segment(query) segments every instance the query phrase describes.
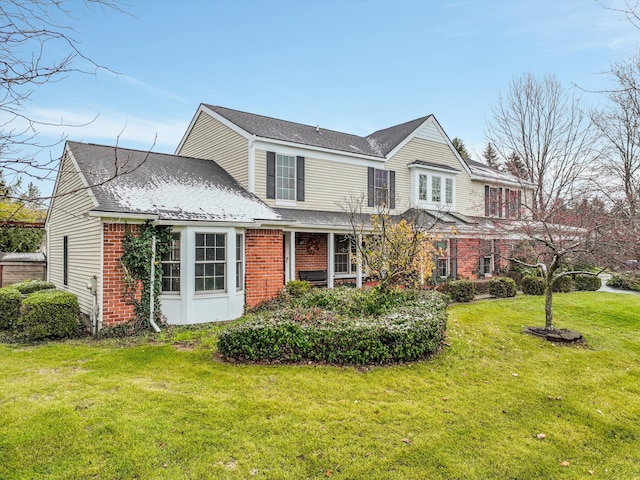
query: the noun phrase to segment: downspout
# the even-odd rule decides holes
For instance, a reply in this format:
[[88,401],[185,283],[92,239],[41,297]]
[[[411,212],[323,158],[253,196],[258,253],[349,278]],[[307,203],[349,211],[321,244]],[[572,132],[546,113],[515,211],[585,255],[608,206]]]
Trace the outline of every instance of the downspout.
[[158,333],[161,331],[158,325],[154,322],[155,306],[155,270],[156,248],[156,237],[155,232],[152,239],[152,253],[151,258],[150,281],[150,291],[149,296],[150,306],[149,323],[156,333]]

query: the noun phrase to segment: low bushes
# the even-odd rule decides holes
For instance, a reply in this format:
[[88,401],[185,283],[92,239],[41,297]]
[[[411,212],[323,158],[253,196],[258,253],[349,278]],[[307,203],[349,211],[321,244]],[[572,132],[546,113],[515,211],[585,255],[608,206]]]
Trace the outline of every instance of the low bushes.
[[543,278],[531,275],[525,275],[522,279],[522,285],[521,287],[524,294],[531,295],[543,295],[545,287]]
[[57,288],[53,283],[40,280],[28,280],[22,282],[11,285],[11,288],[17,289],[20,293],[24,295],[28,295],[35,292],[43,290],[49,290]]
[[[229,327],[219,336],[218,347],[220,353],[226,357],[246,361],[318,361],[345,364],[378,364],[419,359],[436,352],[444,338],[446,326],[446,303],[443,296],[435,292],[407,290],[403,291],[381,292],[377,289],[364,290],[344,288],[330,289],[313,289],[297,301],[288,301],[256,313],[246,321]],[[381,297],[379,302],[372,301],[377,296]],[[373,313],[352,314],[368,311]]]
[[640,276],[636,274],[621,273],[617,273],[612,275],[612,277],[607,280],[607,286],[614,288],[629,290],[640,291]]
[[449,283],[449,287],[448,292],[450,297],[453,302],[463,303],[472,301],[475,297],[475,291],[473,282],[469,280],[454,280]]
[[564,275],[560,277],[557,277],[553,283],[552,288],[553,292],[562,293],[567,293],[571,291],[573,286],[573,281],[571,275]]
[[516,282],[512,278],[504,277],[497,277],[493,278],[489,281],[489,294],[496,297],[501,298],[516,297]]
[[577,291],[596,291],[600,289],[601,285],[601,279],[597,276],[593,275],[579,274],[574,277],[574,283]]
[[77,297],[71,293],[53,290],[47,290],[34,293],[26,297],[22,302],[21,313],[16,325],[28,339],[33,340],[64,338],[77,336],[81,332],[80,313]]
[[0,289],[0,330],[8,330],[13,328],[17,322],[20,314],[20,309],[22,301],[22,296],[19,291],[14,288],[7,287]]

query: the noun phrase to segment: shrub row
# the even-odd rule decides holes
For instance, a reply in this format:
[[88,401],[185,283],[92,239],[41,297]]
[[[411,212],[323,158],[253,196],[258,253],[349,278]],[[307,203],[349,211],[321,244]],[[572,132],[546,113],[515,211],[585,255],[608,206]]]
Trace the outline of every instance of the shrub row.
[[607,286],[620,289],[629,290],[640,291],[640,275],[635,274],[623,273],[616,273],[611,276],[607,281]]
[[503,298],[514,297],[517,291],[515,281],[507,277],[494,277],[487,281],[479,282],[473,282],[469,280],[455,280],[450,282],[448,286],[448,292],[452,301],[461,303],[464,302],[469,302],[474,299],[476,294],[482,294],[487,293],[498,298]]
[[[355,289],[312,289],[296,306],[291,301],[286,309],[263,310],[245,322],[236,324],[223,331],[218,342],[219,352],[226,357],[244,361],[317,361],[344,364],[379,364],[402,361],[410,361],[425,357],[437,351],[444,337],[446,328],[446,302],[443,296],[435,292],[398,291],[381,293],[378,289],[363,290]],[[385,299],[380,303],[387,304],[385,313],[375,316],[346,316],[340,312],[368,308],[370,299],[376,292]],[[403,307],[389,307],[390,299],[397,297],[408,299]],[[320,304],[301,307],[301,303],[312,304],[317,300]],[[346,305],[340,308],[341,299]],[[366,305],[358,307],[361,302]]]
[[[601,286],[601,281],[599,277],[592,275],[581,274],[574,277],[567,275],[557,278],[552,288],[553,292],[565,293],[569,292],[574,288],[580,291],[597,291]],[[532,295],[544,295],[544,278],[531,275],[527,275],[523,278],[521,287],[524,294]]]
[[0,329],[12,331],[15,335],[31,340],[54,339],[74,337],[81,333],[80,312],[76,296],[71,293],[48,289],[50,287],[35,290],[24,298],[20,291],[14,285],[0,289]]

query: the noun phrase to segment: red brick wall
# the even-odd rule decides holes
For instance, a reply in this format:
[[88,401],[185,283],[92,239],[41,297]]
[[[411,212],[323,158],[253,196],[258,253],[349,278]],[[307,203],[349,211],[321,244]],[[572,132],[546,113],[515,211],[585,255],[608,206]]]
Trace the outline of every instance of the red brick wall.
[[[328,244],[328,234],[322,234],[299,232],[295,234],[295,251],[296,279],[299,279],[299,270],[327,270]],[[318,250],[313,249],[317,246]]]
[[122,224],[103,224],[103,288],[102,317],[103,327],[110,327],[131,321],[135,317],[134,306],[125,302],[123,279],[124,275],[120,261],[123,254],[123,241],[125,234],[126,228],[136,228]]
[[478,279],[479,258],[480,244],[480,239],[457,239],[457,274],[459,279]]
[[248,308],[252,308],[272,298],[282,289],[284,282],[283,233],[279,230],[256,229],[252,230],[247,229],[245,235],[245,252],[246,256],[245,277],[245,303]]

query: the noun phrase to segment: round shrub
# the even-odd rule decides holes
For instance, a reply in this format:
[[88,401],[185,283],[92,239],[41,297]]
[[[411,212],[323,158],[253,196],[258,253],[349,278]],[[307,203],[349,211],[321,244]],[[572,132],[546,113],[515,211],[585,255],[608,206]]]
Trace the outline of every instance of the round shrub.
[[81,332],[80,313],[77,297],[71,293],[53,290],[44,290],[30,295],[22,301],[21,315],[17,326],[26,337],[31,340],[66,338],[77,336]]
[[622,273],[613,274],[607,281],[606,285],[612,288],[624,289],[629,290],[631,289],[630,285],[632,280],[628,274]]
[[543,295],[545,290],[544,279],[541,277],[530,275],[525,275],[522,280],[522,290],[524,294],[531,295]]
[[17,289],[10,287],[0,288],[0,330],[7,330],[13,328],[17,322],[20,314],[20,309],[22,301],[22,295]]
[[469,280],[456,280],[449,283],[449,295],[452,301],[460,303],[465,302],[469,302],[475,299],[475,291],[473,282]]
[[261,312],[245,322],[233,325],[221,333],[218,343],[219,352],[226,357],[244,361],[317,361],[344,364],[377,364],[402,361],[409,361],[425,357],[437,351],[444,337],[446,326],[446,302],[443,296],[435,292],[421,292],[404,306],[395,308],[379,316],[342,317],[338,313],[314,307],[305,309],[292,307],[273,311]]
[[28,295],[35,292],[43,290],[49,290],[57,288],[53,283],[40,280],[28,280],[22,282],[11,285],[11,287],[17,289],[20,293],[24,295]]
[[601,285],[601,280],[598,276],[592,275],[579,274],[575,276],[574,281],[577,291],[596,291],[600,289]]
[[503,298],[512,297],[516,296],[516,282],[512,278],[504,277],[498,277],[492,278],[489,282],[489,293],[494,296],[498,298]]
[[298,297],[302,296],[308,292],[311,286],[311,285],[308,281],[298,280],[292,280],[287,282],[285,286],[285,291],[290,295],[294,297]]
[[552,288],[553,292],[563,293],[567,293],[571,291],[573,286],[573,281],[570,275],[564,275],[560,277],[557,277],[553,283]]

